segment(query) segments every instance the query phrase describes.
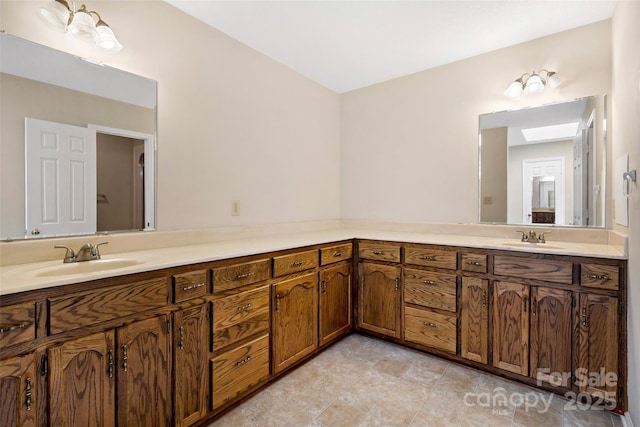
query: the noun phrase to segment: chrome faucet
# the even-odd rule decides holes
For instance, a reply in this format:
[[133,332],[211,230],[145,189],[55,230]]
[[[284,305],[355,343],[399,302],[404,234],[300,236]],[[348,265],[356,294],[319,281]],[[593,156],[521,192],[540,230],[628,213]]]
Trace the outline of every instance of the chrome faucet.
[[105,241],[95,244],[97,245],[92,245],[88,243],[83,245],[80,249],[78,249],[77,253],[69,247],[64,245],[55,245],[54,248],[59,248],[66,249],[66,253],[63,262],[66,263],[80,262],[85,261],[96,260],[101,259],[101,257],[98,249],[100,245],[109,244]]
[[519,230],[517,230],[517,232],[522,233],[521,240],[521,242],[538,243],[546,243],[545,236],[546,234],[550,234],[550,232],[542,232],[538,235],[535,234],[537,233],[533,230],[529,230],[529,232],[527,233],[523,231]]

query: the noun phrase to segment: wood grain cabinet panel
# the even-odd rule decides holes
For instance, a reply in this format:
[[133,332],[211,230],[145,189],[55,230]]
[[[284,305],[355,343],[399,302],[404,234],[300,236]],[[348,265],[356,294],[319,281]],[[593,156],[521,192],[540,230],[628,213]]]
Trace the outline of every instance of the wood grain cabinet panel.
[[273,260],[273,277],[279,277],[298,272],[310,269],[315,268],[319,265],[319,252],[316,250],[309,250],[311,251],[298,252],[293,254],[274,257]]
[[176,426],[188,426],[193,424],[205,417],[207,408],[207,387],[208,349],[207,306],[204,304],[175,312],[174,314],[174,329],[173,352],[174,358],[173,369],[175,389],[174,396],[174,418]]
[[444,351],[455,354],[457,346],[456,334],[457,328],[457,319],[455,315],[446,315],[434,312],[429,310],[410,307],[405,307],[405,340],[421,344],[431,348]]
[[456,312],[457,302],[457,278],[456,274],[439,273],[427,271],[405,268],[404,273],[404,302],[427,307]]
[[[602,295],[583,293],[579,295],[578,332],[576,347],[578,365],[576,371],[576,380],[579,390],[608,401],[617,402],[618,398],[617,392],[620,385],[618,359],[619,344],[618,319],[618,298]],[[590,376],[597,381],[589,381]]]
[[540,259],[527,257],[523,257],[496,255],[494,258],[494,274],[498,275],[560,283],[565,284],[573,284],[573,263],[570,261],[566,261],[554,259]]
[[618,266],[604,265],[587,263],[583,263],[581,266],[581,285],[587,287],[615,290],[619,290],[619,277],[620,275]]
[[269,335],[264,335],[244,345],[215,357],[211,361],[211,367],[213,390],[213,408],[216,409],[253,388],[268,379],[269,375]]
[[128,315],[166,306],[168,302],[167,287],[167,279],[162,277],[157,279],[118,286],[96,289],[65,295],[58,297],[49,298],[49,328],[52,335],[89,325],[93,325]]
[[352,322],[351,315],[352,311],[351,294],[351,287],[352,267],[350,262],[321,270],[319,274],[320,285],[319,290],[320,294],[319,301],[319,345],[322,346],[330,342],[338,337],[347,333],[351,328]]
[[457,267],[457,251],[452,251],[437,249],[426,247],[405,247],[405,263],[423,266],[455,270]]
[[323,266],[342,261],[346,260],[350,260],[352,257],[352,243],[348,243],[329,247],[324,247],[320,249],[321,266]]
[[462,280],[460,303],[461,356],[469,360],[487,364],[488,362],[488,346],[489,324],[488,313],[489,281],[485,279],[465,277]]
[[94,334],[69,341],[48,350],[49,377],[48,381],[50,426],[89,426],[110,427],[115,425],[115,372],[114,335],[113,331]]
[[401,276],[401,268],[393,266],[381,265],[369,263],[362,263],[359,267],[359,275],[360,279],[358,297],[358,323],[360,328],[398,338],[401,338],[401,314],[402,292],[400,280]]
[[270,258],[223,267],[218,267],[213,270],[213,289],[214,293],[233,289],[266,280],[271,277],[271,262]]
[[35,302],[26,302],[28,303],[17,304],[3,307],[0,311],[0,348],[5,348],[33,340],[36,338],[35,315]]
[[358,247],[358,254],[359,258],[380,261],[399,263],[401,259],[401,250],[400,246],[387,244],[375,243],[361,242]]
[[278,373],[310,354],[318,347],[318,293],[317,274],[311,273],[295,278],[272,285],[273,303],[273,356],[274,372]]
[[167,314],[129,324],[116,330],[116,338],[118,346],[118,356],[116,362],[117,394],[117,418],[119,426],[163,426],[168,425],[171,419],[170,369],[171,361],[170,323]]
[[517,283],[495,281],[493,292],[493,366],[517,374],[528,376],[529,372],[529,286]]
[[213,304],[213,349],[217,351],[223,349],[255,334],[268,333],[270,317],[270,307],[269,285],[264,285],[259,288],[245,291],[222,298],[214,299]]
[[36,427],[37,409],[38,401],[36,367],[34,352],[26,355],[6,360],[0,361],[0,406],[0,425],[8,427]]
[[174,300],[177,303],[186,301],[191,299],[205,296],[207,294],[209,285],[209,274],[208,270],[200,270],[176,275],[173,276]]
[[539,380],[569,388],[571,387],[570,380],[566,380],[566,374],[571,372],[571,335],[573,323],[572,318],[572,292],[548,287],[531,287],[530,336],[530,376]]

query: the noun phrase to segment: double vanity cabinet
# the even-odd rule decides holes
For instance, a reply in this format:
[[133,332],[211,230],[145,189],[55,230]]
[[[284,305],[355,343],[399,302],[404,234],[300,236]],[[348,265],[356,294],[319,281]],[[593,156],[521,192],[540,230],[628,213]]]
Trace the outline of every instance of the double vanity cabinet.
[[557,393],[583,405],[596,404],[623,411],[626,405],[626,261],[467,248],[368,241],[359,241],[357,254],[358,276],[356,329],[469,365],[473,367]]
[[[58,425],[133,426],[176,426],[205,425],[222,412],[354,329],[550,391],[593,397],[593,403],[613,402],[619,409],[625,409],[626,345],[626,261],[369,240],[348,240],[145,272],[4,295],[0,303],[0,426]],[[603,383],[589,377],[592,373],[609,376]]]

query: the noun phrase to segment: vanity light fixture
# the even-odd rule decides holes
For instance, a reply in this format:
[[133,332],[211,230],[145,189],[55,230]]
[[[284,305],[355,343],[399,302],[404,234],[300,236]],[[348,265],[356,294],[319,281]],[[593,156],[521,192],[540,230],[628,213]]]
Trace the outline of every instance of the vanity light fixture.
[[71,4],[65,0],[53,0],[46,5],[38,10],[38,15],[43,21],[59,31],[64,33],[69,32],[74,36],[82,40],[94,43],[96,47],[111,53],[118,53],[122,48],[122,46],[109,26],[102,19],[98,12],[88,10],[83,3],[77,10],[73,0],[69,0]]
[[546,85],[554,89],[560,85],[560,81],[556,72],[545,70],[547,69],[542,69],[537,74],[534,70],[532,73],[525,73],[517,79],[511,83],[504,93],[505,96],[513,98],[520,96],[523,92],[526,94],[535,94],[544,91]]

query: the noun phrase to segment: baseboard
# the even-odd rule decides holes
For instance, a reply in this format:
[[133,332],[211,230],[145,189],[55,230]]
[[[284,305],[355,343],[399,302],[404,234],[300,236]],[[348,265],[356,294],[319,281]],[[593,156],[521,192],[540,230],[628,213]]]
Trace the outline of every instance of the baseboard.
[[629,412],[626,412],[622,418],[621,416],[622,423],[624,427],[634,427],[631,417]]

